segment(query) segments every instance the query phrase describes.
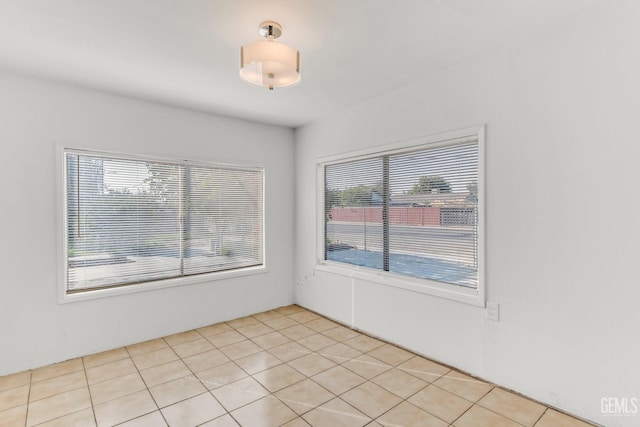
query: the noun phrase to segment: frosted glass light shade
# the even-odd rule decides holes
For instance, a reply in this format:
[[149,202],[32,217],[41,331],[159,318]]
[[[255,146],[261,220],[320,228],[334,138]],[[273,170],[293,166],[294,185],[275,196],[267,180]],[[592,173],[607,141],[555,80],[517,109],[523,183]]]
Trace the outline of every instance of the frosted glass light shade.
[[269,88],[282,87],[294,85],[300,81],[299,53],[296,49],[281,43],[271,40],[258,40],[241,47],[241,66],[240,75],[242,79],[252,84]]

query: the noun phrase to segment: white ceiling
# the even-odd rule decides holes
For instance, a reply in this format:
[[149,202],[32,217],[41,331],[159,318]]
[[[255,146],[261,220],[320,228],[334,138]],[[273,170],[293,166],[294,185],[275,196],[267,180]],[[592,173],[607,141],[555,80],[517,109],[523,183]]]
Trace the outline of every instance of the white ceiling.
[[[541,34],[547,29],[572,19],[581,11],[605,0],[150,0],[0,0],[0,68],[42,76],[111,92],[209,112],[287,126],[296,127],[335,111],[349,108],[379,95],[410,83],[433,72],[480,53]],[[264,20],[277,20],[283,27],[283,36],[278,40],[300,49],[302,80],[298,86],[272,91],[249,85],[239,79],[239,46],[258,38],[258,24]]]

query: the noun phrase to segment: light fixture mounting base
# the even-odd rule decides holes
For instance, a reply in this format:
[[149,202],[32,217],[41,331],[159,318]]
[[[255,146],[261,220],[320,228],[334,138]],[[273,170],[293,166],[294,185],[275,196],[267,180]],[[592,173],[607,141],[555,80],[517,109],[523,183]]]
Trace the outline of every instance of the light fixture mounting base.
[[274,21],[265,21],[260,24],[259,31],[260,35],[265,38],[270,39],[275,39],[281,36],[282,32],[282,26],[278,23]]

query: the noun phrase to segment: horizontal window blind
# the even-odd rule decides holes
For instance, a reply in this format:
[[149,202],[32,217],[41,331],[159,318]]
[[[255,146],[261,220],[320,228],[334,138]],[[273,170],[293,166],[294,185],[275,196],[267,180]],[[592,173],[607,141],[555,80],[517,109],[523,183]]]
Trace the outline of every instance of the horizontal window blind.
[[254,266],[263,265],[263,171],[259,169],[207,166],[120,158],[81,153],[67,152],[65,156],[66,184],[67,282],[68,293]]
[[478,286],[478,141],[465,139],[434,147],[379,154],[372,158],[325,165],[325,259],[387,271],[406,276],[428,279],[450,284],[474,288]]
[[383,269],[383,242],[382,213],[380,207],[382,203],[382,184],[383,180],[382,169],[382,160],[378,158],[369,159],[326,166],[325,175],[326,222],[325,231],[325,259],[329,260],[361,265],[379,269]]

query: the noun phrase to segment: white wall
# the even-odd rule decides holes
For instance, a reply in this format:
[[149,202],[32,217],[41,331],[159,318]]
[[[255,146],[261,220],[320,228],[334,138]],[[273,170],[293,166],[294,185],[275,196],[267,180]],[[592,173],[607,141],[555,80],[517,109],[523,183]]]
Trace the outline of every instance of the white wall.
[[[539,36],[429,76],[410,86],[296,130],[296,301],[304,306],[354,326],[453,366],[572,413],[611,426],[639,426],[640,416],[606,417],[600,413],[601,397],[640,397],[640,308],[640,281],[637,274],[640,234],[638,198],[640,146],[640,3],[620,0],[597,10],[574,17],[574,21]],[[501,321],[487,321],[483,308],[316,271],[316,159],[327,156],[480,124],[487,123],[486,164],[486,263],[488,300],[500,302]]]
[[[7,74],[0,74],[0,180],[3,192],[0,222],[2,228],[0,252],[0,375],[18,371],[185,330],[293,303],[293,172],[293,133],[291,129],[259,124],[173,108]],[[268,273],[62,305],[57,304],[58,255],[62,245],[58,238],[60,195],[56,193],[56,142],[71,147],[174,158],[263,164],[266,169],[266,224]]]

